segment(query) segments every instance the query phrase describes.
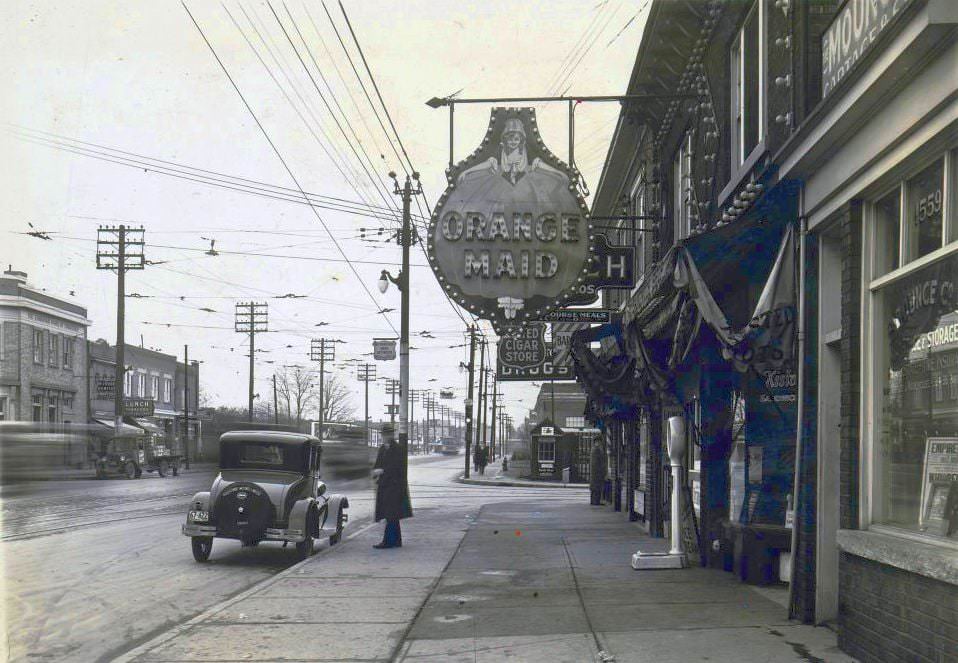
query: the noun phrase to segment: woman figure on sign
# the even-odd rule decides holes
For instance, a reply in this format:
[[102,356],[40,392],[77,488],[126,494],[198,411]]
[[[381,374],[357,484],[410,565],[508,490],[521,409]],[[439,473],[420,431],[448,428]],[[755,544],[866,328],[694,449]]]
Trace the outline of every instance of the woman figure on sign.
[[565,173],[548,165],[537,157],[529,163],[526,146],[527,138],[523,121],[519,118],[508,118],[500,135],[499,158],[492,157],[462,172],[457,180],[459,184],[473,179],[480,174],[497,174],[514,186],[528,173],[538,172],[553,178],[557,178],[567,184],[569,180]]

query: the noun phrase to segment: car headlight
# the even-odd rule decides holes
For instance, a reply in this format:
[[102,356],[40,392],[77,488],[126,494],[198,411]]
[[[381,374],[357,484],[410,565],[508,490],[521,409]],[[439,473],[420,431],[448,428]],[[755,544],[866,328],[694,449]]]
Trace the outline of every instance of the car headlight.
[[126,460],[126,459],[125,455],[120,455],[119,458],[120,462],[125,462]]

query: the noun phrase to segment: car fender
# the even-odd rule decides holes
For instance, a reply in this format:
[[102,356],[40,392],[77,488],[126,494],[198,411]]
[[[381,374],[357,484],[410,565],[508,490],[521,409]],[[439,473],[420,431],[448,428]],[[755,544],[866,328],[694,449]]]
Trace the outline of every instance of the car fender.
[[[335,534],[336,525],[335,520],[335,516],[338,512],[340,507],[345,511],[349,506],[348,499],[345,495],[337,494],[328,496],[325,513],[321,527],[326,530],[328,534]],[[328,518],[332,515],[333,519]]]
[[288,528],[305,531],[306,527],[306,520],[309,509],[312,505],[316,503],[315,499],[310,497],[303,499],[297,500],[293,505],[290,511],[288,521]]
[[209,512],[211,503],[210,498],[210,491],[204,491],[202,492],[197,492],[190,501],[190,510],[206,511]]

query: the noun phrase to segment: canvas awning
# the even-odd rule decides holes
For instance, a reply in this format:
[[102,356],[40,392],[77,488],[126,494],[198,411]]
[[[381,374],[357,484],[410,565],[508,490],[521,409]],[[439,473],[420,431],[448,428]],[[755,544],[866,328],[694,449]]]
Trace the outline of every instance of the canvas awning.
[[[648,374],[653,386],[665,386],[670,373],[687,358],[704,322],[713,331],[725,358],[739,371],[778,368],[793,356],[797,295],[795,233],[792,225],[766,222],[736,227],[734,234],[723,228],[688,239],[670,250],[623,308],[623,332],[626,350],[639,361],[639,368]],[[764,282],[764,287],[755,309],[748,311],[748,289]]]
[[108,437],[134,437],[143,435],[143,429],[130,425],[122,422],[119,434],[116,433],[114,421],[106,419],[95,418],[93,422],[100,425],[93,428],[93,434]]
[[141,418],[134,418],[133,420],[137,426],[150,433],[161,435],[165,435],[165,430],[148,420]]

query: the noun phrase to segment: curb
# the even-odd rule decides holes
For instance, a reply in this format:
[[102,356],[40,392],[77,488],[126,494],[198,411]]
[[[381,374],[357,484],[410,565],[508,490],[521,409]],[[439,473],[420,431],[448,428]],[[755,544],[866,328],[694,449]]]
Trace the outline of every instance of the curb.
[[458,483],[470,485],[539,488],[572,489],[588,489],[589,485],[584,483],[561,483],[547,482],[517,481],[512,480],[504,481],[500,481],[484,479],[465,478],[462,474],[455,479]]

